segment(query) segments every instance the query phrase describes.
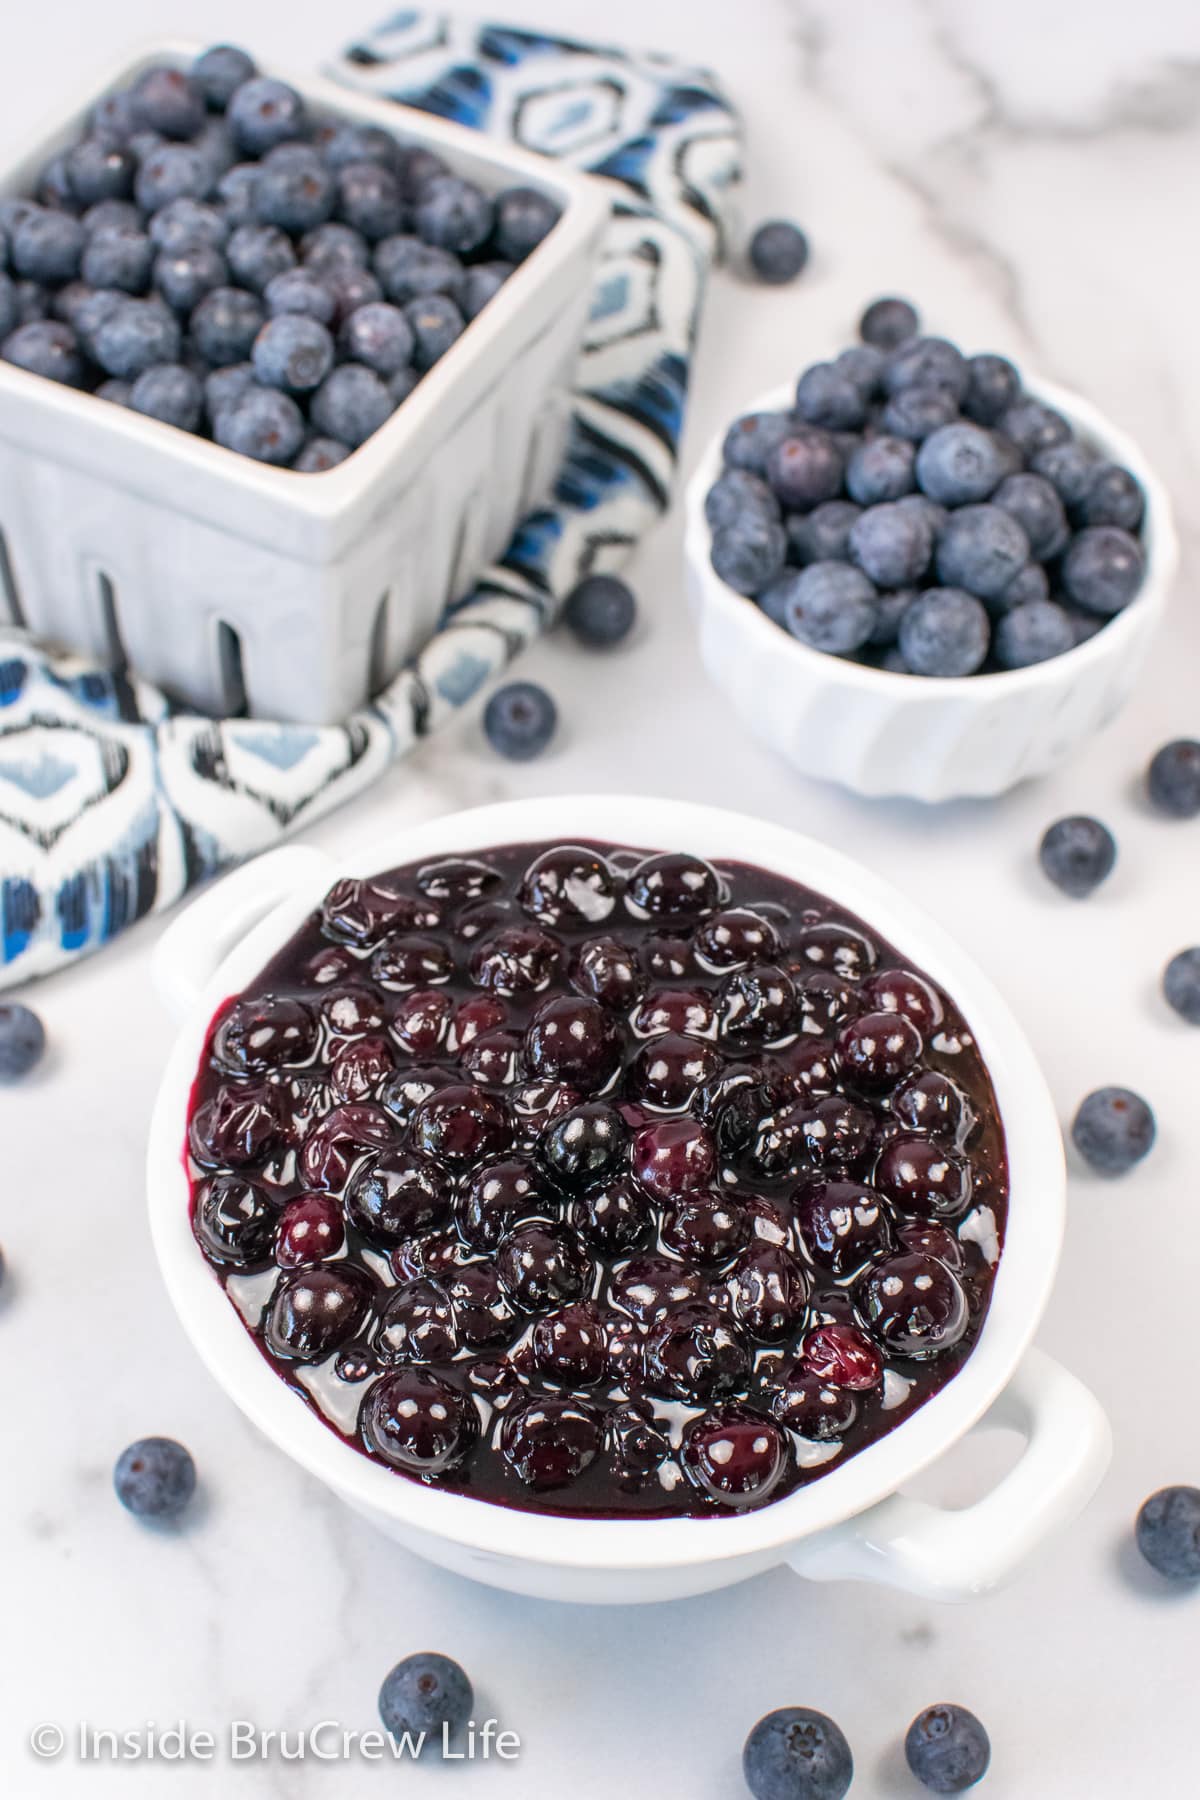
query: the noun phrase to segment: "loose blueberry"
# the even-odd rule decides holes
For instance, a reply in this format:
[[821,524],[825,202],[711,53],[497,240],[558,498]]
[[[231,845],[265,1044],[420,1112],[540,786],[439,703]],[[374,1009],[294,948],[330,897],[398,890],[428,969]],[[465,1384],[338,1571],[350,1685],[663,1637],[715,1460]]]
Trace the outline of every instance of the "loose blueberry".
[[1039,860],[1044,873],[1065,893],[1075,898],[1085,898],[1110,874],[1116,862],[1117,848],[1111,832],[1099,821],[1087,816],[1072,816],[1058,821],[1046,830],[1039,848]]
[[890,397],[879,419],[884,433],[918,444],[931,435],[955,422],[958,416],[958,407],[953,395],[948,388],[913,386],[903,388]]
[[1189,1486],[1171,1486],[1157,1491],[1142,1504],[1136,1519],[1136,1543],[1143,1557],[1157,1572],[1172,1581],[1194,1582],[1200,1578],[1200,1490]]
[[462,276],[462,265],[454,255],[411,235],[399,234],[385,239],[376,245],[373,258],[374,270],[388,299],[399,305],[436,294],[452,295],[458,291]]
[[120,379],[133,380],[152,365],[178,363],[182,342],[179,325],[166,306],[157,300],[123,299],[101,322],[92,336],[90,346],[93,357],[107,373]]
[[1150,763],[1147,774],[1147,790],[1151,802],[1160,812],[1175,818],[1190,818],[1200,815],[1200,740],[1178,739],[1168,743],[1158,750]]
[[170,1519],[178,1516],[191,1500],[196,1484],[196,1471],[192,1456],[181,1444],[169,1438],[151,1437],[132,1443],[119,1457],[114,1470],[114,1487],[120,1503],[136,1516],[148,1519]]
[[[282,146],[261,165],[253,199],[255,220],[263,226],[276,227],[290,234],[303,233],[328,220],[333,213],[337,192],[334,176],[308,146]],[[297,155],[283,156],[284,149],[300,151]]]
[[905,1738],[905,1755],[912,1774],[930,1791],[940,1794],[963,1793],[982,1779],[990,1764],[991,1748],[987,1732],[975,1715],[960,1705],[939,1704],[927,1708],[912,1721]]
[[1089,1094],[1080,1105],[1072,1125],[1072,1138],[1077,1151],[1095,1172],[1113,1177],[1125,1174],[1148,1155],[1155,1141],[1156,1125],[1153,1111],[1139,1095],[1123,1087],[1107,1087]]
[[44,1028],[38,1015],[19,1002],[0,1003],[0,1081],[9,1082],[20,1080],[34,1069],[44,1054],[46,1040]]
[[1166,966],[1163,978],[1163,991],[1168,1002],[1179,1016],[1192,1025],[1200,1025],[1200,947],[1190,947],[1177,953]]
[[529,681],[518,681],[504,685],[492,695],[485,708],[483,722],[485,734],[493,749],[510,760],[523,761],[537,757],[545,750],[555,733],[558,715],[555,702],[543,688]]
[[[794,513],[787,516],[786,528],[791,558],[803,565],[819,561],[844,560],[848,557],[850,531],[863,510],[851,501],[833,500],[822,503],[807,514]],[[777,504],[763,484],[773,507],[777,510]],[[747,480],[755,481],[756,477],[746,476]]]
[[579,641],[591,647],[607,647],[623,641],[632,629],[636,616],[637,604],[633,592],[625,582],[614,576],[600,574],[587,577],[572,590],[565,603],[563,617],[568,627]]
[[850,1747],[838,1726],[826,1715],[805,1707],[783,1707],[764,1716],[751,1731],[743,1748],[743,1774],[754,1800],[843,1800],[852,1783],[854,1766]]
[[750,267],[759,280],[772,285],[786,284],[796,278],[806,266],[809,256],[809,243],[804,231],[788,221],[776,220],[763,223],[754,232],[747,247]]

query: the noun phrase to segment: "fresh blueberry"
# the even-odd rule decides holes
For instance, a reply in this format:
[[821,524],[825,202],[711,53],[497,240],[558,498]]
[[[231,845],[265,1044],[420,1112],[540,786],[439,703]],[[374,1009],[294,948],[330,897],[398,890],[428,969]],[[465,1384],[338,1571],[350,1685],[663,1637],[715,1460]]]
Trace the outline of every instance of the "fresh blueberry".
[[1104,621],[1096,616],[1067,607],[1068,616],[1071,622],[1075,645],[1079,646],[1098,634],[1103,627]]
[[0,1003],[0,1083],[17,1081],[32,1071],[44,1054],[46,1040],[44,1028],[38,1015],[19,1002]]
[[389,303],[381,301],[359,306],[349,315],[341,329],[340,346],[348,357],[371,368],[384,377],[389,377],[408,365],[412,359],[416,342],[413,330],[404,312]]
[[419,371],[426,371],[447,352],[464,330],[466,321],[454,301],[444,294],[431,294],[408,302],[404,310],[414,337],[413,365]]
[[846,655],[868,642],[877,620],[876,589],[864,573],[848,564],[830,561],[811,564],[791,578],[792,590],[785,607],[786,627],[795,637],[812,648],[836,655]]
[[756,511],[771,519],[779,520],[779,507],[774,495],[764,479],[748,470],[734,468],[725,470],[709,490],[705,500],[705,519],[714,532],[735,524],[746,511]]
[[[502,190],[495,198],[495,221],[493,238],[497,254],[507,262],[515,264],[523,260],[544,240],[559,219],[559,208],[553,199],[535,189],[523,186]],[[410,156],[409,179],[411,185],[414,172],[412,160]]]
[[788,630],[787,609],[795,594],[796,571],[789,567],[784,573],[772,581],[755,597],[762,613],[783,630]]
[[376,241],[400,232],[404,222],[405,206],[398,179],[393,170],[375,161],[364,161],[345,165],[336,174],[338,218],[369,240]]
[[863,342],[886,352],[893,352],[910,339],[915,338],[919,329],[919,316],[910,303],[900,298],[888,296],[877,299],[869,305],[863,314],[859,326],[859,335]]
[[238,155],[231,133],[221,118],[211,118],[192,142],[207,166],[210,177],[210,186],[214,186],[224,174],[236,164]]
[[865,509],[851,528],[848,541],[851,560],[879,587],[898,588],[912,585],[924,575],[932,556],[933,536],[929,523],[923,515],[900,507],[895,503],[886,503]]
[[174,311],[190,314],[205,296],[228,283],[230,270],[220,250],[209,244],[195,243],[182,249],[161,251],[156,258],[153,271],[154,285]]
[[80,221],[67,213],[39,207],[20,218],[12,229],[10,257],[14,274],[34,281],[50,285],[68,281],[78,276],[87,236]]
[[129,399],[132,410],[187,431],[197,431],[202,416],[204,395],[201,381],[191,370],[180,364],[158,364],[145,370],[133,383]]
[[883,378],[886,391],[893,396],[907,389],[943,390],[951,395],[957,406],[966,393],[969,379],[967,364],[958,348],[947,340],[939,337],[917,337],[903,343],[892,355],[885,366]]
[[1040,402],[1026,398],[1016,402],[1004,412],[999,422],[999,429],[1013,442],[1026,458],[1072,436],[1071,427],[1060,413]]
[[0,269],[0,344],[16,328],[19,318],[19,308],[16,287],[9,276]]
[[1127,532],[1113,526],[1086,527],[1072,539],[1062,562],[1062,585],[1072,601],[1084,610],[1107,616],[1120,612],[1135,596],[1141,587],[1145,565],[1143,550],[1139,542]]
[[754,1800],[843,1800],[852,1783],[854,1769],[853,1758],[846,1738],[834,1721],[818,1711],[801,1707],[786,1707],[775,1710],[759,1720],[750,1733],[743,1748],[743,1775]]
[[451,1739],[464,1728],[470,1718],[474,1701],[473,1686],[458,1662],[437,1653],[419,1653],[406,1657],[391,1670],[381,1686],[378,1705],[382,1722],[392,1738],[401,1739],[407,1734],[411,1743],[443,1750]]
[[77,204],[69,179],[66,154],[60,154],[49,161],[41,171],[36,188],[36,199],[44,206],[69,213],[74,212]]
[[230,228],[254,222],[256,216],[255,195],[261,170],[257,163],[241,163],[233,166],[223,173],[216,182],[216,196]]
[[190,335],[192,343],[203,359],[216,369],[247,361],[255,338],[264,321],[263,308],[257,296],[237,287],[231,286],[216,289],[201,300],[190,318]]
[[192,83],[212,110],[223,111],[239,87],[254,77],[257,72],[253,60],[243,49],[227,44],[220,44],[211,47],[198,56],[193,63],[190,72]]
[[834,431],[855,430],[863,425],[865,417],[865,401],[860,388],[831,362],[813,364],[800,377],[796,391],[796,413],[807,423]]
[[95,290],[79,296],[71,307],[71,316],[67,322],[71,324],[85,349],[92,355],[95,335],[102,323],[127,302],[128,296],[117,290]]
[[905,612],[916,596],[917,589],[898,588],[878,593],[877,599],[876,622],[868,641],[869,645],[876,647],[889,647],[894,645],[898,637],[901,621]]
[[914,466],[916,453],[912,442],[903,438],[882,434],[865,441],[850,454],[845,466],[845,486],[852,499],[863,507],[900,499],[911,492],[915,484]]
[[[996,614],[1049,599],[1049,578],[1043,565],[1031,560],[1019,570],[1006,585],[999,595],[989,598],[989,609]],[[1067,613],[1072,630],[1072,644],[1076,641],[1074,620]]]
[[1200,740],[1178,739],[1167,743],[1156,752],[1148,768],[1147,785],[1150,800],[1159,811],[1176,818],[1191,818],[1200,814]]
[[184,197],[165,206],[152,217],[148,226],[149,235],[158,249],[172,252],[202,244],[221,250],[227,241],[231,230],[230,220],[218,207],[206,202]]
[[372,162],[393,171],[398,170],[400,159],[399,148],[395,139],[380,127],[351,122],[334,125],[320,141],[322,154],[328,166],[336,171],[350,164]]
[[435,294],[453,295],[459,291],[463,272],[460,260],[449,252],[408,234],[397,234],[383,240],[375,247],[373,267],[387,298],[397,304],[405,304],[411,300]]
[[529,681],[517,681],[502,686],[489,699],[483,715],[483,725],[486,737],[493,748],[511,761],[528,761],[542,753],[555,733],[558,715],[554,700],[542,687]]
[[745,415],[735,420],[726,433],[723,444],[723,462],[726,469],[744,470],[761,476],[765,475],[768,455],[794,430],[795,421],[790,414],[779,412],[767,412]]
[[569,594],[565,603],[563,616],[567,626],[579,641],[591,647],[608,647],[624,640],[632,628],[636,617],[637,605],[634,593],[625,582],[613,575],[597,574],[584,578]]
[[102,320],[90,341],[94,360],[109,374],[122,379],[133,380],[146,369],[160,363],[178,363],[181,346],[180,327],[162,301],[126,298]]
[[264,386],[278,388],[293,393],[307,393],[318,387],[333,366],[335,350],[333,339],[327,329],[315,320],[299,314],[284,314],[268,320],[256,337],[250,353],[257,378]]
[[1039,860],[1044,873],[1058,887],[1073,898],[1086,898],[1111,872],[1116,863],[1117,849],[1113,836],[1101,822],[1088,816],[1080,815],[1061,819],[1048,828],[1039,845]]
[[10,195],[0,195],[0,229],[10,242],[19,224],[39,210],[37,203],[26,197]]
[[336,271],[367,268],[371,261],[371,250],[361,233],[339,220],[331,220],[304,234],[299,245],[303,265],[326,280]]
[[124,199],[131,195],[136,164],[132,154],[121,144],[110,137],[95,135],[83,138],[68,151],[66,157],[66,172],[74,200],[82,207],[86,208],[107,199]]
[[140,211],[132,201],[114,199],[100,200],[84,212],[81,220],[85,233],[89,237],[99,231],[111,228],[122,228],[141,229],[142,217]]
[[346,460],[351,453],[349,446],[342,444],[331,438],[322,436],[314,436],[307,441],[292,465],[293,469],[304,473],[324,472]]
[[1016,402],[1020,393],[1020,378],[1017,370],[1007,358],[991,353],[982,353],[970,357],[967,364],[968,382],[962,405],[963,413],[978,424],[988,426],[995,424]]
[[131,1444],[119,1457],[114,1470],[114,1487],[121,1504],[138,1517],[153,1519],[174,1518],[185,1508],[193,1495],[196,1483],[196,1469],[190,1453],[174,1439],[150,1437]]
[[204,379],[205,407],[210,420],[214,420],[220,412],[240,398],[255,383],[255,371],[252,363],[247,361],[211,371]]
[[720,578],[739,593],[750,596],[757,595],[779,575],[783,568],[787,551],[787,536],[780,522],[764,513],[747,512],[730,525],[714,533],[711,551],[712,566]]
[[103,228],[89,238],[82,257],[81,272],[83,280],[94,289],[118,289],[130,295],[143,295],[149,287],[155,258],[155,247],[149,236],[140,230],[123,226]]
[[128,406],[132,395],[132,383],[114,378],[109,378],[103,382],[94,390],[95,396],[117,405]]
[[1002,481],[1005,471],[1005,461],[993,435],[976,424],[960,422],[941,427],[924,440],[916,456],[915,471],[918,484],[926,495],[945,506],[959,506],[986,500]]
[[211,169],[203,155],[194,145],[181,143],[166,143],[141,160],[135,180],[135,200],[144,213],[152,213],[180,198],[204,199],[212,187],[213,178]]
[[839,495],[844,471],[843,457],[829,433],[814,427],[794,425],[783,439],[768,453],[765,472],[769,483],[783,507],[806,510]]
[[67,324],[49,320],[34,320],[19,326],[6,337],[0,347],[0,357],[15,366],[70,386],[80,386],[83,380],[84,366],[75,332]]
[[425,242],[457,255],[465,256],[482,247],[492,231],[495,213],[494,202],[476,184],[454,175],[446,175],[431,182],[423,189],[415,209],[414,220],[418,234]]
[[295,148],[286,144],[263,164],[254,192],[254,214],[258,223],[290,233],[303,233],[329,220],[334,210],[337,194],[335,178],[310,146],[296,146],[303,154],[284,157],[279,152]]
[[238,398],[223,408],[214,421],[214,438],[225,447],[269,464],[282,465],[290,463],[301,448],[305,435],[304,417],[291,397],[276,389],[252,385]]
[[418,372],[410,366],[399,370],[387,379],[387,388],[395,407],[399,406],[411,393],[420,380]]
[[1153,1111],[1139,1095],[1123,1087],[1108,1087],[1090,1093],[1079,1106],[1072,1127],[1072,1138],[1077,1151],[1096,1172],[1108,1176],[1124,1175],[1148,1154],[1155,1140],[1156,1126]]
[[997,661],[1003,669],[1013,670],[1031,666],[1063,654],[1075,646],[1074,630],[1069,615],[1062,606],[1048,599],[1036,599],[1013,606],[1000,617],[994,630],[993,649]]
[[313,424],[320,433],[356,448],[382,426],[391,415],[396,403],[387,387],[373,371],[360,364],[346,363],[332,370],[313,396],[310,409]]
[[1190,947],[1177,953],[1166,966],[1163,978],[1163,991],[1168,1002],[1179,1016],[1192,1025],[1200,1025],[1200,947]]
[[[834,499],[824,502],[808,513],[789,513],[785,523],[791,554],[794,560],[804,564],[820,561],[845,560],[849,554],[849,537],[854,524],[862,515],[862,509],[851,501]],[[767,488],[767,493],[774,505],[774,497]]]
[[49,293],[40,283],[29,280],[19,280],[14,283],[19,325],[45,320],[49,315]]
[[964,1792],[982,1779],[990,1764],[991,1748],[987,1732],[975,1715],[962,1706],[944,1703],[929,1707],[914,1719],[906,1734],[905,1752],[909,1767],[916,1779],[935,1794],[954,1794]]
[[1031,555],[1037,560],[1046,560],[1057,555],[1065,548],[1070,534],[1064,509],[1055,487],[1046,477],[1033,473],[1022,472],[1009,475],[1000,483],[992,497],[992,503],[1010,513],[1023,528],[1029,541]]
[[459,304],[467,321],[473,320],[502,287],[513,271],[513,264],[502,261],[494,261],[486,263],[474,264],[464,271],[458,294]]
[[834,362],[834,367],[856,387],[865,402],[876,397],[881,385],[886,358],[881,350],[867,344],[851,345],[839,353]]
[[939,579],[949,587],[961,588],[982,599],[1000,595],[1019,569],[1030,560],[1030,543],[1022,526],[1007,512],[992,504],[976,504],[951,512],[937,542],[936,565]]
[[287,314],[303,315],[327,326],[333,322],[337,307],[336,298],[330,283],[305,266],[283,271],[272,278],[265,288],[263,296],[269,317]]
[[879,419],[883,432],[918,443],[958,418],[958,406],[952,392],[947,387],[905,387],[890,397]]
[[988,652],[990,633],[989,617],[980,601],[971,594],[953,586],[923,590],[907,608],[900,623],[898,641],[901,654],[913,673],[923,676],[953,678],[974,674],[982,665]]
[[296,256],[289,236],[275,226],[259,224],[247,224],[235,228],[225,249],[234,280],[244,287],[262,293],[273,277],[296,265]]
[[1074,509],[1082,502],[1097,465],[1094,456],[1075,439],[1067,439],[1050,445],[1034,453],[1029,460],[1030,470],[1047,478],[1055,488],[1064,506]]
[[239,148],[248,155],[261,156],[279,143],[304,137],[307,122],[305,104],[301,96],[286,83],[270,77],[254,76],[240,85],[227,102],[227,117]]
[[1170,1580],[1191,1582],[1200,1579],[1200,1490],[1189,1486],[1173,1486],[1158,1490],[1144,1502],[1138,1513],[1135,1528],[1137,1546],[1145,1560],[1159,1573]]
[[783,220],[772,220],[758,226],[748,243],[748,258],[751,270],[758,279],[770,285],[779,285],[791,282],[802,272],[809,259],[809,242],[804,232],[793,223]]
[[90,122],[91,130],[98,135],[109,137],[119,142],[126,142],[137,129],[137,124],[132,95],[128,90],[120,89],[103,96],[93,107]]
[[182,140],[193,138],[205,123],[205,107],[203,93],[185,72],[157,64],[140,75],[131,88],[131,101],[134,119],[141,128],[159,133],[163,136]]
[[1109,461],[1093,465],[1088,484],[1078,504],[1078,517],[1084,526],[1114,526],[1130,532],[1136,531],[1141,522],[1144,510],[1144,496],[1140,485],[1128,469]]

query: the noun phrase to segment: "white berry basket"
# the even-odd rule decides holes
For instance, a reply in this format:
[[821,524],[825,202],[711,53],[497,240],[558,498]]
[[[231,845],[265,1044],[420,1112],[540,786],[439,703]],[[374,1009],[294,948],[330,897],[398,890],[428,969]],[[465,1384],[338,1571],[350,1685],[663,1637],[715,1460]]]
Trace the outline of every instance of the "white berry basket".
[[[897,674],[813,650],[796,639],[718,577],[710,562],[711,530],[703,514],[706,494],[722,470],[721,437],[710,443],[687,490],[686,549],[689,591],[705,669],[749,730],[804,775],[828,779],[867,797],[910,797],[928,802],[999,795],[1026,779],[1046,773],[1112,719],[1130,695],[1164,612],[1178,560],[1178,548],[1167,495],[1135,443],[1080,397],[1048,382],[1026,381],[1026,392],[1065,415],[1088,446],[1132,471],[1144,489],[1145,580],[1136,598],[1091,638],[1057,658],[1024,669],[951,680]],[[788,385],[749,403],[744,412],[791,409],[794,389]]]
[[[600,182],[416,110],[355,95],[321,78],[286,76],[316,114],[379,126],[407,144],[424,144],[489,192],[520,184],[550,195],[562,211],[557,224],[379,431],[340,466],[314,475],[263,465],[203,439],[0,362],[0,614],[38,635],[113,664],[121,662],[203,711],[316,723],[338,721],[377,692],[432,634],[445,604],[468,591],[481,570],[502,552],[521,517],[551,492],[569,428],[570,394],[609,205]],[[157,62],[185,68],[202,46],[171,40],[126,61],[16,162],[0,165],[0,194],[29,193],[42,166],[77,136],[95,102]]]

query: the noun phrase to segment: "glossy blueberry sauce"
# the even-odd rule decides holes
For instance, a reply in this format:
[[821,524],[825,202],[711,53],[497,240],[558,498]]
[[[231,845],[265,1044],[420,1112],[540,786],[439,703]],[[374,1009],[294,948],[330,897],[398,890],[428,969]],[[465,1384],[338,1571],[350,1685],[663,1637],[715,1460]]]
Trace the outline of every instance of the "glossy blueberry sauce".
[[400,868],[365,881],[341,881],[246,991],[219,1009],[193,1090],[187,1149],[194,1235],[271,1367],[337,1433],[402,1476],[496,1503],[571,1516],[725,1515],[777,1499],[890,1431],[962,1367],[986,1316],[1007,1215],[1007,1162],[994,1091],[967,1024],[948,996],[863,923],[812,890],[752,866],[596,844],[537,843]]

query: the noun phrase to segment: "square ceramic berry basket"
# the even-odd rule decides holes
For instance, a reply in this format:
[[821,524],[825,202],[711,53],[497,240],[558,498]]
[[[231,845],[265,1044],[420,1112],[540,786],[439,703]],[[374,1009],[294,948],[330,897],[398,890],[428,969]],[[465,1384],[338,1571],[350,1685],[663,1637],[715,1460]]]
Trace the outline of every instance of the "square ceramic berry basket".
[[[722,471],[722,435],[709,444],[689,484],[686,499],[686,552],[689,595],[705,670],[747,729],[802,774],[830,780],[867,797],[902,797],[928,801],[994,796],[1054,768],[1112,719],[1129,698],[1161,623],[1178,563],[1178,546],[1167,493],[1135,442],[1078,395],[1048,382],[1028,379],[1024,391],[1066,417],[1088,448],[1132,471],[1145,493],[1145,511],[1141,534],[1146,560],[1144,583],[1134,599],[1090,638],[1059,657],[1018,670],[954,679],[898,674],[811,649],[717,576],[710,559],[712,533],[705,516],[705,496]],[[791,410],[793,384],[751,400],[742,412]]]
[[[221,1387],[275,1445],[393,1540],[440,1565],[496,1587],[544,1598],[609,1604],[666,1600],[720,1588],[768,1570],[788,1567],[808,1579],[870,1580],[942,1600],[965,1600],[1010,1577],[1046,1535],[1075,1517],[1097,1486],[1110,1456],[1110,1428],[1097,1402],[1072,1374],[1030,1344],[1052,1289],[1065,1217],[1066,1187],[1061,1138],[1053,1103],[1027,1038],[990,982],[931,918],[871,871],[821,844],[766,821],[703,806],[631,796],[562,796],[490,806],[425,822],[341,862],[299,845],[279,849],[229,876],[179,916],[159,943],[157,983],[182,1020],[157,1099],[146,1160],[151,1226],[160,1268],[185,1332]],[[701,856],[750,862],[817,889],[878,930],[949,991],[969,1022],[993,1084],[1006,1142],[1011,1187],[1007,1227],[986,1322],[968,1359],[948,1383],[890,1432],[807,1485],[753,1511],[725,1518],[581,1518],[524,1511],[405,1479],[363,1454],[297,1399],[264,1358],[193,1239],[185,1145],[192,1089],[215,1011],[257,976],[341,877],[366,877],[407,862],[483,852],[498,845],[582,839],[687,850]],[[949,1510],[903,1495],[905,1484],[983,1420],[1018,1431],[1026,1443],[1019,1461],[992,1489],[965,1509]]]
[[[550,492],[565,450],[574,373],[609,205],[599,182],[417,110],[362,97],[318,77],[285,75],[316,114],[378,126],[404,142],[433,148],[458,172],[491,192],[518,183],[548,194],[561,208],[558,223],[382,428],[341,465],[318,475],[259,464],[198,437],[0,362],[0,613],[42,637],[112,663],[126,658],[135,671],[202,710],[318,724],[338,721],[377,692],[430,636],[446,603],[468,592],[480,571],[504,549],[521,517]],[[21,159],[0,169],[0,194],[28,194],[42,166],[77,136],[95,102],[155,64],[186,68],[203,46],[170,41],[154,45],[89,90]]]

